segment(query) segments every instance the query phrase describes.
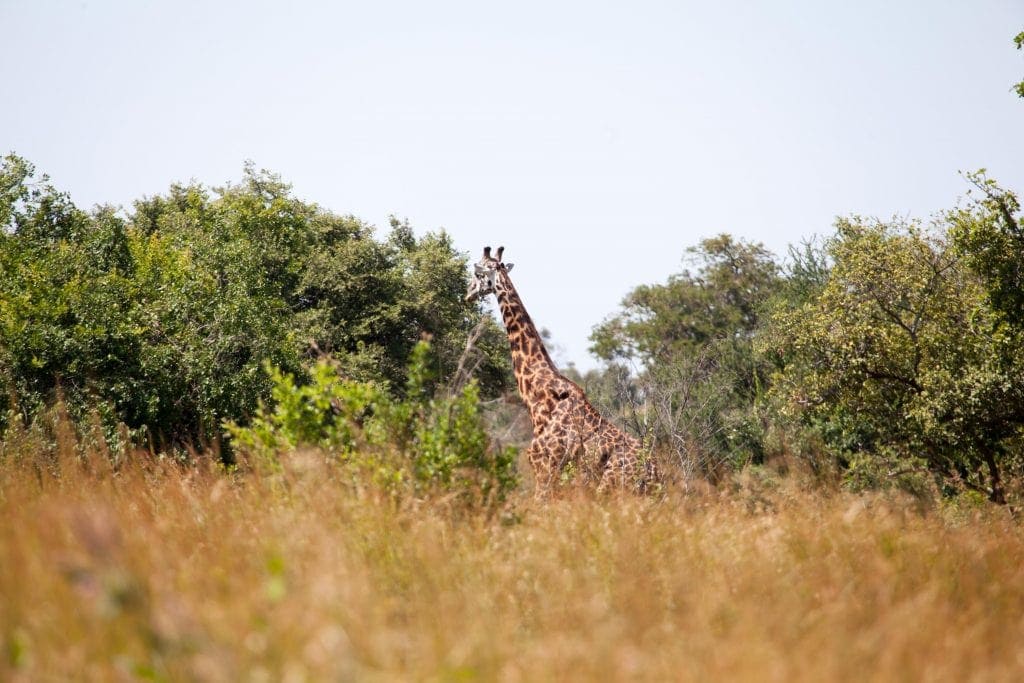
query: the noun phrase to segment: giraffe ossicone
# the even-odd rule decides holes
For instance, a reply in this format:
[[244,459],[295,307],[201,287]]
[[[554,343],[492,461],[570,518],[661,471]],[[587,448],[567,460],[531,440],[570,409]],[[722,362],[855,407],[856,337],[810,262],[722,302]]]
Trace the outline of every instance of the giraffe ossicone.
[[501,262],[505,247],[499,247],[492,257],[490,246],[484,248],[482,258],[475,264],[466,298],[471,301],[495,293],[508,336],[518,390],[528,410],[533,426],[533,437],[526,453],[535,476],[538,496],[543,496],[551,490],[566,470],[571,468],[577,475],[598,482],[598,489],[623,488],[646,490],[659,478],[654,463],[644,452],[639,441],[616,426],[597,411],[579,386],[558,372],[535,325],[526,310],[508,274],[513,265]]

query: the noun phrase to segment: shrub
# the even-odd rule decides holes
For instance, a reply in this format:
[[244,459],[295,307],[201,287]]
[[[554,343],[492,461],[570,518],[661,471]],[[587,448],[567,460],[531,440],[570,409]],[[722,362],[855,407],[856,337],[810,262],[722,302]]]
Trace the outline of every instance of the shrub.
[[[948,218],[939,219],[929,230],[915,222],[878,222],[855,218],[838,221],[836,235],[826,244],[832,267],[820,292],[798,305],[779,307],[759,339],[760,352],[782,359],[780,370],[773,379],[773,395],[782,405],[782,419],[793,418],[809,430],[816,430],[854,488],[872,488],[890,481],[916,492],[926,489],[926,470],[946,487],[971,489],[986,494],[993,502],[1006,503],[1005,477],[1015,470],[1020,429],[1024,420],[1022,370],[1017,331],[992,304],[1010,301],[989,296],[976,262],[984,256],[950,240]],[[969,216],[957,213],[961,228]],[[999,275],[1004,269],[1001,261],[992,271]]]
[[[696,267],[673,275],[664,283],[637,287],[623,299],[621,310],[593,329],[591,352],[614,364],[608,368],[607,377],[586,377],[583,382],[598,389],[597,400],[616,412],[633,412],[632,427],[679,466],[684,476],[705,476],[715,481],[734,468],[765,461],[762,417],[755,408],[770,369],[753,351],[752,340],[761,325],[762,310],[783,284],[775,258],[762,246],[721,234],[687,250],[687,262]],[[631,365],[639,371],[634,379],[626,369]]]
[[431,345],[423,340],[413,348],[407,371],[408,380],[404,397],[396,398],[375,384],[341,377],[337,363],[321,358],[310,369],[307,383],[298,383],[294,375],[269,366],[274,406],[262,406],[248,427],[228,422],[227,429],[239,451],[260,466],[278,469],[289,455],[302,448],[317,448],[328,457],[362,475],[369,475],[374,483],[395,492],[407,490],[417,494],[453,492],[480,503],[500,502],[516,486],[515,449],[492,447],[485,429],[478,386],[474,380],[450,395],[432,394]]
[[103,207],[85,213],[22,158],[10,154],[0,161],[0,435],[8,428],[14,405],[25,424],[63,395],[72,418],[83,422],[93,411],[103,415],[108,438],[116,434],[118,421],[128,426],[135,441],[156,449],[196,446],[215,438],[224,419],[243,421],[271,391],[270,377],[261,370],[266,363],[296,373],[312,348],[331,353],[351,376],[402,393],[406,360],[422,333],[433,335],[442,378],[451,376],[470,332],[481,327],[479,374],[483,393],[498,393],[510,384],[510,362],[499,327],[473,303],[464,302],[466,263],[444,231],[416,237],[408,224],[392,221],[391,234],[378,240],[372,226],[298,199],[280,177],[247,164],[241,183],[210,189],[198,184],[172,185],[166,194],[140,199],[126,212]]

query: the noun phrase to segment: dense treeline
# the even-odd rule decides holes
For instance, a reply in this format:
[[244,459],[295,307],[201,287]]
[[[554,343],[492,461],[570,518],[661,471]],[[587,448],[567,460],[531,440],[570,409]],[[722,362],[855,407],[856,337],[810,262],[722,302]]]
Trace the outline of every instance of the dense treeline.
[[582,378],[603,401],[628,414],[686,470],[716,478],[733,468],[774,458],[803,460],[820,475],[841,478],[854,488],[896,484],[912,490],[974,491],[996,502],[1007,502],[1007,486],[1019,491],[1024,459],[1024,233],[1017,197],[981,174],[968,176],[975,195],[926,224],[897,220],[886,222],[855,217],[838,220],[833,235],[792,250],[788,261],[778,262],[762,246],[719,235],[690,250],[697,269],[684,271],[662,284],[638,287],[624,299],[622,309],[594,329],[592,350],[613,364],[609,370]]
[[[478,398],[511,392],[507,346],[497,322],[463,300],[468,266],[444,232],[415,237],[409,225],[395,220],[382,240],[364,223],[298,200],[278,177],[247,165],[241,183],[218,188],[174,184],[167,194],[139,200],[128,213],[105,206],[83,212],[22,159],[11,154],[0,169],[0,366],[5,385],[3,427],[24,426],[48,406],[66,406],[75,420],[100,424],[109,437],[155,448],[210,442],[226,429],[272,460],[279,446],[307,442],[351,458],[374,451],[373,470],[424,481],[447,482],[467,467],[486,469],[489,485],[504,491],[515,479],[508,453],[488,447]],[[859,488],[895,485],[920,492],[975,493],[999,503],[1016,497],[1024,469],[1024,236],[1017,197],[982,175],[970,175],[973,195],[929,223],[843,218],[830,236],[803,244],[782,261],[761,246],[722,234],[687,250],[688,268],[659,284],[638,286],[592,334],[592,350],[608,364],[580,379],[597,403],[621,417],[682,474],[718,480],[748,465],[803,462],[818,476]]]
[[390,234],[381,240],[360,220],[336,215],[294,197],[289,186],[270,173],[246,166],[241,183],[211,189],[198,184],[172,186],[167,194],[138,200],[127,213],[106,206],[83,212],[25,160],[9,154],[0,170],[0,372],[6,385],[4,420],[29,422],[40,408],[60,397],[76,419],[98,416],[110,435],[119,422],[129,427],[135,440],[154,447],[208,442],[219,437],[224,419],[244,421],[269,394],[272,383],[264,364],[299,373],[309,358],[330,353],[345,376],[402,393],[409,354],[422,336],[431,335],[437,377],[451,376],[471,332],[477,341],[477,376],[486,394],[504,391],[510,374],[502,334],[495,322],[464,301],[466,263],[443,231],[416,238],[409,225],[393,220]]

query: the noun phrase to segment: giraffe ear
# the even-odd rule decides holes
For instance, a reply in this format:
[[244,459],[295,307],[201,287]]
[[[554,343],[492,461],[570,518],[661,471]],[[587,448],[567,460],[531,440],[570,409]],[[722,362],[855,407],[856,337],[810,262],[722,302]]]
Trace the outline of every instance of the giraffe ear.
[[507,263],[509,264],[505,264],[505,270],[506,272],[510,272],[514,266],[514,264],[512,263]]

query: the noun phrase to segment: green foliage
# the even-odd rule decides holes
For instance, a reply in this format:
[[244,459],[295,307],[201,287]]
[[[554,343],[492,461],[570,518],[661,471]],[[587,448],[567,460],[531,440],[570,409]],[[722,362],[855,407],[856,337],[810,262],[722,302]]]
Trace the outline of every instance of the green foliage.
[[811,300],[819,295],[827,283],[830,275],[831,265],[828,254],[821,240],[816,237],[802,241],[798,246],[790,245],[786,266],[782,275],[782,281],[773,305],[780,304],[790,306],[798,305]]
[[[755,399],[761,394],[768,368],[753,354],[752,339],[760,324],[761,310],[782,285],[778,266],[763,245],[743,242],[723,233],[686,251],[697,268],[671,276],[667,283],[637,287],[625,299],[620,312],[593,329],[591,350],[608,361],[638,364],[642,367],[633,389],[621,393],[636,410],[642,401],[646,409],[642,422],[655,442],[670,449],[686,469],[717,478],[729,467],[763,459],[761,418],[754,409]],[[625,386],[620,368],[609,368],[619,387]],[[607,387],[607,381],[593,379],[589,384]]]
[[[279,177],[247,164],[241,182],[211,189],[194,183],[137,201],[129,213],[103,206],[84,213],[25,160],[9,154],[0,166],[0,428],[5,437],[57,444],[54,415],[70,414],[81,430],[125,453],[130,441],[160,448],[218,439],[225,421],[237,446],[257,460],[275,467],[284,453],[316,448],[390,488],[470,492],[497,501],[515,484],[513,452],[489,446],[479,397],[498,395],[511,384],[505,333],[477,305],[465,302],[467,263],[443,231],[417,238],[409,224],[392,218],[389,233],[379,239],[370,225],[299,200]],[[890,486],[962,496],[965,489],[1001,503],[1024,472],[1024,236],[1018,197],[980,173],[967,175],[974,195],[929,227],[906,221],[839,220],[833,237],[792,248],[785,269],[763,247],[720,234],[687,251],[691,266],[662,283],[637,287],[592,334],[592,350],[610,365],[579,378],[596,403],[627,420],[645,442],[673,453],[685,472],[717,478],[780,453],[795,454],[854,489]],[[306,369],[311,358],[334,358]]]
[[[124,222],[107,208],[99,208],[91,217],[75,209],[63,194],[57,193],[44,176],[37,182],[31,182],[34,170],[29,163],[8,155],[0,172],[3,187],[0,214],[6,221],[0,228],[0,375],[8,385],[4,393],[17,398],[8,407],[18,406],[20,419],[27,419],[47,399],[55,399],[59,385],[82,417],[84,399],[95,394],[105,377],[132,375],[142,332],[132,304],[138,293],[132,282],[132,265]],[[110,388],[115,392],[126,388],[125,382]]]
[[930,231],[916,223],[867,221],[857,218],[840,220],[826,250],[833,265],[826,284],[817,296],[794,306],[780,306],[758,343],[761,353],[784,359],[774,379],[774,395],[783,401],[782,411],[819,433],[842,466],[855,480],[878,483],[881,471],[891,480],[924,467],[942,480],[985,491],[993,500],[1003,502],[1002,471],[1008,459],[1007,451],[1024,420],[1024,385],[1019,348],[989,303],[984,278],[969,267],[976,254],[968,258],[947,237],[948,222],[940,222]]
[[1015,194],[1001,187],[993,180],[988,178],[983,171],[967,174],[967,178],[983,195],[966,206],[949,213],[950,235],[956,249],[968,262],[971,268],[982,277],[993,308],[1000,313],[1004,322],[1019,329],[1024,328],[1024,230],[1017,215],[1020,210],[1020,202]]
[[[127,216],[104,206],[85,214],[24,160],[9,154],[0,170],[0,375],[7,386],[1,394],[24,422],[62,391],[72,415],[80,419],[94,409],[109,417],[108,432],[121,420],[139,437],[158,447],[216,439],[223,419],[243,421],[272,390],[264,363],[295,373],[313,349],[332,353],[351,377],[378,384],[399,395],[405,388],[405,362],[422,334],[433,336],[440,378],[452,376],[469,334],[482,323],[480,309],[463,301],[467,267],[445,233],[429,233],[418,240],[408,225],[393,221],[391,237],[377,241],[371,227],[352,217],[340,217],[293,197],[290,187],[274,175],[247,165],[241,182],[210,190],[198,184],[173,185],[167,194],[138,200]],[[486,341],[478,361],[481,390],[491,395],[509,386],[510,366],[494,323],[482,326]]]
[[[392,233],[385,242],[374,241],[368,228],[351,217],[324,226],[316,247],[310,254],[293,297],[293,308],[305,337],[315,341],[319,349],[336,357],[348,375],[366,381],[383,382],[397,392],[404,390],[406,361],[419,338],[426,333],[433,339],[440,377],[450,377],[454,372],[467,337],[482,318],[478,306],[464,302],[467,272],[465,259],[457,253],[448,234],[435,232],[417,240],[408,224],[392,220]],[[479,368],[483,391],[493,395],[509,386],[511,366],[504,349],[494,341],[505,339],[494,323],[486,326],[488,343]]]
[[649,363],[688,354],[708,343],[722,339],[735,339],[739,342],[749,338],[758,325],[760,307],[778,285],[778,267],[763,245],[738,241],[729,235],[723,234],[703,241],[686,251],[697,266],[696,272],[685,270],[673,276],[664,284],[639,286],[624,298],[621,312],[596,327],[591,335],[592,351],[605,360],[627,358]]
[[792,248],[785,268],[780,268],[762,248],[721,236],[692,249],[699,267],[672,277],[665,284],[638,287],[625,299],[622,311],[594,329],[592,349],[612,364],[581,379],[598,402],[632,419],[634,429],[675,455],[684,472],[718,478],[732,470],[763,462],[776,453],[802,456],[817,473],[856,490],[896,486],[920,496],[973,490],[996,502],[1007,502],[1007,481],[1016,481],[1024,470],[1024,243],[1017,197],[980,173],[967,176],[981,194],[967,204],[940,216],[930,228],[908,221],[881,222],[856,218],[838,220],[833,237]]
[[[1021,50],[1024,46],[1024,30],[1015,36],[1014,41],[1017,50]],[[1020,97],[1024,98],[1024,80],[1014,85],[1014,90],[1018,95]]]
[[435,377],[430,343],[422,341],[413,347],[407,372],[408,381],[404,398],[396,398],[372,383],[340,377],[338,364],[321,359],[313,365],[306,384],[297,384],[294,375],[268,367],[273,383],[273,407],[262,406],[248,427],[228,422],[227,428],[238,448],[272,469],[280,466],[280,459],[297,449],[313,447],[329,454],[342,463],[370,474],[377,483],[395,490],[406,485],[414,491],[453,491],[485,501],[500,501],[517,485],[514,448],[492,449],[484,425],[477,382],[472,382],[450,396],[436,395],[430,388]]

